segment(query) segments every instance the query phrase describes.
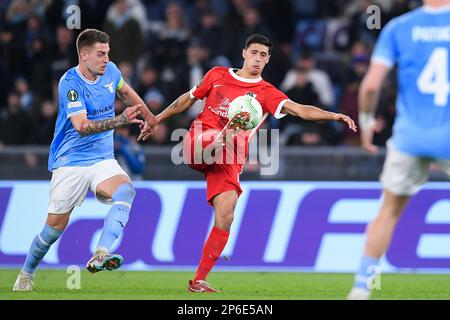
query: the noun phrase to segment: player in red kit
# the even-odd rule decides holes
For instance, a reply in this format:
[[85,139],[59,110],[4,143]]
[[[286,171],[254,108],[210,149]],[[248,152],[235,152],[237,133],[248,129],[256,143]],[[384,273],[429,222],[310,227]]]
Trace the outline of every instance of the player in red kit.
[[[198,99],[205,99],[204,107],[192,124],[190,129],[184,140],[184,156],[190,166],[204,174],[207,182],[207,202],[214,207],[214,225],[205,243],[202,256],[194,279],[189,281],[188,290],[192,292],[219,292],[206,282],[207,276],[220,256],[228,240],[230,228],[233,220],[235,206],[242,191],[239,181],[239,177],[247,152],[247,144],[249,136],[257,130],[238,130],[245,127],[249,119],[247,114],[241,112],[229,121],[228,114],[228,105],[237,97],[249,94],[257,99],[262,107],[264,114],[271,113],[277,120],[288,114],[307,120],[333,120],[345,122],[351,129],[357,131],[353,120],[346,115],[328,112],[312,106],[299,104],[292,101],[283,93],[267,82],[262,79],[261,74],[265,66],[269,62],[271,51],[271,41],[266,37],[259,34],[254,34],[247,38],[242,54],[244,61],[243,67],[239,69],[220,67],[215,67],[208,71],[201,82],[189,91],[182,95],[156,117],[159,123],[187,109]],[[211,153],[216,161],[212,163],[203,157],[206,149],[211,146],[215,147]],[[151,133],[146,124],[141,130],[139,139],[147,140]],[[238,152],[243,148],[244,157],[239,157]],[[229,141],[237,143],[228,148]],[[225,157],[231,153],[234,157]],[[234,133],[229,136],[228,131]]]

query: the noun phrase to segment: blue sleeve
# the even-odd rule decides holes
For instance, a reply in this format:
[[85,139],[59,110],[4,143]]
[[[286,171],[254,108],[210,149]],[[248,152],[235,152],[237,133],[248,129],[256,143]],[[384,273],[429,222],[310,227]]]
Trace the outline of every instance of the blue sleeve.
[[384,27],[378,40],[372,55],[372,61],[378,62],[383,64],[391,68],[397,62],[398,54],[397,45],[395,37],[396,32],[398,23],[397,24],[396,19],[393,19]]
[[123,85],[124,81],[121,72],[118,67],[114,63],[110,61],[109,64],[110,68],[111,66],[112,77],[113,75],[114,86],[116,89],[116,91],[120,89]]
[[78,83],[71,79],[62,78],[60,82],[58,88],[58,92],[60,105],[60,109],[65,112],[67,119],[77,114],[83,113],[87,113],[82,89]]

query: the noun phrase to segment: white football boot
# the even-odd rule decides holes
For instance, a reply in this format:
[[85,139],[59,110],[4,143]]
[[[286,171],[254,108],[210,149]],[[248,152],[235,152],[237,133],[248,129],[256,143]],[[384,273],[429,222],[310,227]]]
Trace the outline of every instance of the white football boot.
[[34,276],[32,275],[27,274],[21,271],[18,276],[13,287],[13,291],[32,291],[33,285],[34,287],[34,281],[33,283]]
[[361,288],[359,288],[353,287],[347,297],[347,300],[369,300],[371,293],[371,291],[367,289]]
[[92,258],[87,262],[86,267],[89,272],[94,273],[105,270],[111,271],[116,269],[120,267],[123,263],[123,257],[118,254],[109,254],[107,250],[101,249],[97,249]]

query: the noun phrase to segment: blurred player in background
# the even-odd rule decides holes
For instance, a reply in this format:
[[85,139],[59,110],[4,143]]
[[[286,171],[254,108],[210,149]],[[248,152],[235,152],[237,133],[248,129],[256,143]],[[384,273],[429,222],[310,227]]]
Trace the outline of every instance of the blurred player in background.
[[[89,189],[93,191],[99,201],[113,205],[106,216],[102,233],[93,257],[87,262],[87,269],[91,272],[106,270],[113,270],[121,266],[123,260],[120,255],[108,253],[112,245],[120,235],[128,220],[129,213],[135,194],[130,178],[118,164],[113,155],[113,129],[125,125],[143,122],[137,118],[140,114],[150,126],[155,123],[154,117],[137,94],[123,79],[116,65],[109,61],[109,37],[106,33],[93,29],[87,29],[80,33],[76,43],[79,57],[79,65],[71,68],[61,77],[58,88],[59,100],[59,111],[53,140],[50,149],[48,168],[52,173],[50,192],[50,200],[47,219],[43,229],[33,240],[24,265],[13,287],[14,291],[32,291],[34,272],[53,243],[60,237],[68,223],[70,214],[75,206],[80,206],[84,200]],[[127,107],[120,115],[115,116],[114,104],[116,92]]]
[[[269,62],[272,46],[270,40],[261,34],[254,34],[247,38],[242,54],[244,61],[242,69],[237,69],[222,67],[214,67],[206,74],[202,81],[177,99],[167,108],[156,117],[158,124],[184,111],[195,103],[199,99],[205,99],[205,107],[193,122],[189,131],[184,140],[184,155],[189,154],[188,164],[194,169],[204,173],[207,184],[207,202],[214,207],[214,225],[205,243],[202,256],[194,279],[189,281],[188,290],[192,292],[218,292],[206,282],[207,276],[220,256],[228,240],[230,229],[234,216],[234,211],[238,198],[242,192],[239,180],[239,176],[243,166],[243,162],[227,163],[197,164],[195,160],[195,150],[191,150],[200,138],[202,147],[206,148],[212,144],[223,145],[224,129],[238,130],[244,127],[249,120],[243,113],[239,113],[230,121],[227,116],[229,103],[239,96],[250,94],[257,98],[263,109],[263,113],[271,113],[275,118],[279,119],[288,114],[308,120],[333,120],[345,122],[351,129],[356,130],[354,122],[348,116],[325,111],[310,105],[304,105],[293,102],[283,93],[267,82],[262,79],[261,74],[265,66]],[[147,140],[149,129],[147,123],[142,129],[140,139]],[[248,139],[240,139],[237,143],[247,143]]]
[[384,191],[381,207],[377,217],[366,228],[367,237],[363,257],[348,299],[368,299],[370,295],[370,285],[371,271],[388,248],[397,222],[410,197],[417,192],[420,186],[427,181],[430,164],[434,162],[450,176],[450,110],[449,95],[450,91],[449,64],[450,38],[450,0],[425,0],[422,7],[394,19],[388,23],[382,32],[374,51],[370,67],[361,85],[359,96],[360,120],[362,139],[362,146],[371,153],[378,153],[378,148],[371,143],[375,128],[373,114],[377,105],[379,93],[386,75],[396,64],[399,89],[396,105],[397,112],[393,135],[387,145],[387,153],[381,178]]
[[142,180],[145,167],[145,157],[144,152],[141,145],[136,141],[136,136],[130,133],[129,127],[119,127],[114,130],[114,153],[115,157],[119,164],[129,176],[133,180]]

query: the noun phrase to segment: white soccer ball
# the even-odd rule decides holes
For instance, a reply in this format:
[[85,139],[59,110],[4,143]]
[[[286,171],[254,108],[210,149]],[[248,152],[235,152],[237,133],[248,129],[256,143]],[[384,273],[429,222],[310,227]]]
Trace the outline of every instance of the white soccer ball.
[[250,120],[244,128],[245,130],[252,129],[258,126],[261,121],[263,116],[263,112],[262,107],[256,98],[248,94],[247,95],[239,96],[234,99],[229,105],[228,112],[228,117],[230,120],[237,114],[241,112],[249,113],[250,117]]

